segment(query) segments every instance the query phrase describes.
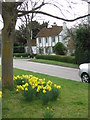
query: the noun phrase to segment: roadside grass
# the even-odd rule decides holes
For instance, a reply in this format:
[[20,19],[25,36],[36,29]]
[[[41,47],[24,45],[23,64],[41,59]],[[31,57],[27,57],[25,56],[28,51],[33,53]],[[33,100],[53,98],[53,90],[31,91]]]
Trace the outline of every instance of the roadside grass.
[[58,84],[56,85],[61,85],[61,91],[60,95],[56,101],[50,102],[46,105],[42,105],[41,101],[38,99],[34,100],[31,102],[26,102],[23,97],[20,93],[16,94],[16,92],[15,88],[11,91],[7,90],[3,90],[3,100],[2,113],[2,117],[5,118],[43,118],[43,113],[46,107],[49,107],[53,109],[54,117],[55,118],[87,118],[88,116],[88,84],[65,79],[56,77],[54,77],[47,75],[37,73],[23,70],[18,69],[14,69],[14,75],[31,74],[38,77],[39,78],[45,78],[47,80],[51,80],[52,82]]
[[30,59],[30,61],[35,62],[43,63],[50,64],[63,66],[67,67],[78,68],[78,65],[77,64],[73,64],[69,63],[56,61],[50,60],[38,59]]
[[1,79],[1,65],[0,67],[0,90],[2,90],[2,86]]

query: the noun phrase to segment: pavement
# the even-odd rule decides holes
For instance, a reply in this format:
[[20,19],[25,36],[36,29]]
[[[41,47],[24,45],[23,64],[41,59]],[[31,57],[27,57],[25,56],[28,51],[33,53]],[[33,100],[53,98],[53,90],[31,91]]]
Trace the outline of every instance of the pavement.
[[22,69],[34,72],[45,74],[53,76],[57,76],[57,77],[73,80],[81,82],[79,81],[81,81],[79,76],[78,73],[78,69],[66,67],[59,66],[55,65],[51,65],[47,64],[39,63],[29,61],[26,59],[14,59],[13,62],[13,67],[16,68]]

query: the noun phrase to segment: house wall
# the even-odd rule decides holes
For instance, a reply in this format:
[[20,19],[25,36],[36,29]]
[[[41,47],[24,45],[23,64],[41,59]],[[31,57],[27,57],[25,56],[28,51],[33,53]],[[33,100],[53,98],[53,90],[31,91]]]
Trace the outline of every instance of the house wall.
[[[37,52],[36,49],[37,51],[36,46],[32,46],[33,55],[34,54],[38,53]],[[25,46],[25,53],[29,53],[29,51],[28,46]]]
[[[60,33],[59,35],[55,36],[49,36],[46,38],[47,37],[44,37],[36,38],[36,44],[37,50],[37,54],[53,54],[53,45],[54,47],[56,43],[61,42],[67,47],[68,41],[69,40],[65,39],[65,37],[67,33],[67,27],[65,21],[63,24],[63,29]],[[53,41],[53,38],[55,38],[55,41]],[[47,38],[47,42],[46,41]],[[41,42],[40,43],[40,41],[41,41]]]
[[[55,46],[56,43],[60,41],[60,36],[55,36],[55,37],[53,36],[55,40],[54,42],[51,36],[50,36],[46,38],[46,37],[41,37],[41,38],[38,38],[36,39],[36,46],[37,46],[37,54],[52,54],[53,53],[53,49],[52,48],[53,46]],[[41,52],[40,49],[42,49]],[[46,42],[46,41],[48,41]],[[47,40],[46,40],[47,39]]]
[[36,54],[37,53],[36,48],[36,46],[32,46],[33,55],[34,54]]

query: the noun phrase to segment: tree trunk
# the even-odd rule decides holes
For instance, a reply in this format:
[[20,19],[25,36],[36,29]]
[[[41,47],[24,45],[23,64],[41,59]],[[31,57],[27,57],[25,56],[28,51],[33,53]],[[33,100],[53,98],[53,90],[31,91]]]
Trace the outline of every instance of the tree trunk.
[[30,37],[28,35],[27,44],[29,51],[30,55],[33,56],[32,47],[32,45]]
[[7,31],[5,27],[2,31],[2,86],[5,87],[12,88],[13,86],[13,46],[12,35],[9,36]]
[[[1,49],[2,53],[1,56],[2,54],[1,58],[2,56],[1,61],[1,70],[2,86],[3,88],[7,88],[12,89],[13,87],[13,42],[15,38],[14,33],[15,35],[15,26],[16,20],[14,15],[16,15],[12,13],[14,12],[13,9],[13,3],[8,3],[9,6],[7,6],[7,2],[6,4],[3,4],[6,6],[3,6],[2,13],[2,15],[4,23],[4,27],[2,31],[2,45]],[[10,10],[9,8],[10,6]]]

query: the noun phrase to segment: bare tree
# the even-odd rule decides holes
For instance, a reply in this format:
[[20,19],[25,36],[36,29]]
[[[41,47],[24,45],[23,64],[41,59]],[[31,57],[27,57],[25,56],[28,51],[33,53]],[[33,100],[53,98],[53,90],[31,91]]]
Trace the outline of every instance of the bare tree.
[[46,5],[45,0],[39,1],[40,2],[37,6],[32,9],[27,11],[25,10],[20,10],[21,5],[26,1],[24,0],[20,0],[17,2],[14,1],[16,0],[12,0],[12,2],[9,1],[11,0],[5,0],[5,2],[1,2],[0,4],[2,4],[2,16],[4,24],[4,26],[2,30],[2,63],[1,70],[2,72],[1,76],[2,80],[2,85],[4,89],[5,87],[10,89],[13,88],[13,44],[15,37],[15,27],[17,19],[17,18],[25,15],[31,13],[41,14],[49,16],[55,18],[66,21],[71,22],[79,19],[85,17],[89,16],[90,14],[84,15],[71,20],[69,19],[62,18],[58,16],[53,15],[39,10],[39,8],[40,8]]
[[[22,21],[22,25],[21,26],[23,25],[25,27],[24,30],[25,28],[25,33],[27,37],[25,38],[27,41],[28,50],[31,56],[33,56],[32,45],[32,33],[33,35],[32,30],[32,25],[33,19],[36,15],[33,13],[29,14],[27,14],[22,17],[20,17],[21,21]],[[29,1],[25,1],[22,7],[22,11],[23,10],[29,11],[29,6],[31,6],[31,9],[34,9],[37,4],[37,2],[33,2],[32,0],[31,1],[27,2]],[[36,8],[39,9],[41,8]]]
[[[25,26],[26,30],[25,30],[27,38],[26,37],[27,43],[27,47],[28,45],[29,52],[31,56],[33,55],[32,48],[32,22],[34,15],[33,17],[33,13],[32,12],[30,17],[30,14],[26,14],[24,17],[24,21],[21,17],[21,21],[24,23],[21,23]],[[26,9],[28,12],[29,8],[29,4],[27,0],[24,4],[24,9],[23,7],[24,11]],[[33,8],[32,1],[30,1],[31,3],[32,8]]]

